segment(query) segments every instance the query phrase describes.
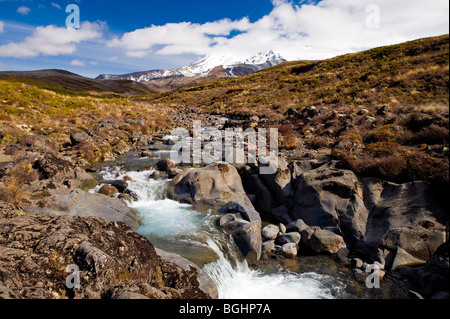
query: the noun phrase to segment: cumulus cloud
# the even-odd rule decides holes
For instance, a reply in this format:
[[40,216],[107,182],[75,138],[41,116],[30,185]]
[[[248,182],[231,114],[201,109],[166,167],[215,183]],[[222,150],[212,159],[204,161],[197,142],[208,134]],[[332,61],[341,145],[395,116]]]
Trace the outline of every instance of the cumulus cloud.
[[76,51],[76,44],[84,41],[88,41],[100,38],[102,35],[102,25],[96,23],[84,22],[79,30],[63,27],[57,27],[52,25],[37,27],[31,36],[26,37],[22,42],[0,45],[0,57],[6,57],[29,58],[36,57],[40,55],[53,56],[68,54],[70,54]]
[[70,64],[71,66],[84,67],[88,64],[94,66],[98,65],[98,62],[96,61],[91,61],[87,62],[84,60],[75,59],[70,62]]
[[251,25],[247,17],[242,19],[234,21],[227,19],[201,24],[187,22],[179,23],[171,23],[161,26],[153,26],[146,28],[136,30],[132,32],[126,33],[120,38],[115,38],[108,43],[108,47],[116,47],[124,49],[129,57],[142,57],[153,51],[153,47],[157,45],[162,45],[163,47],[155,52],[157,54],[195,54],[202,55],[212,46],[216,43],[218,38],[228,36],[232,30],[244,31],[248,30]]
[[[399,0],[395,1],[387,0],[324,0],[317,3],[313,1],[301,1],[299,5],[287,0],[272,0],[274,7],[271,13],[252,23],[246,18],[234,21],[224,19],[203,24],[183,23],[173,23],[136,30],[115,38],[108,43],[108,47],[115,47],[123,49],[129,57],[144,57],[150,54],[168,55],[173,54],[191,54],[204,55],[227,52],[243,55],[270,50],[276,51],[289,60],[327,58],[341,54],[359,51],[378,46],[392,44],[424,37],[448,33],[449,23],[448,11],[449,5],[448,0]],[[233,30],[238,32],[231,36]]]
[[17,9],[17,13],[19,13],[23,15],[28,15],[30,13],[31,9],[25,6],[21,6]]
[[74,61],[73,59],[70,63],[70,65],[75,66],[81,67],[85,67],[86,65],[87,64],[83,61],[76,59]]

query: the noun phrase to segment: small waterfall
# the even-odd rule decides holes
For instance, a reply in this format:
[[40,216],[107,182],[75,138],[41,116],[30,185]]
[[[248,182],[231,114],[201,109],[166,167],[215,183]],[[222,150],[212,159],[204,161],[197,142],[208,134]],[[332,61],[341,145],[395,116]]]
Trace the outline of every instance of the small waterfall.
[[[157,247],[180,254],[196,262],[202,261],[204,271],[214,280],[218,287],[220,299],[327,299],[339,297],[344,287],[339,281],[332,277],[311,272],[301,274],[284,271],[278,271],[266,273],[260,270],[251,269],[241,257],[231,238],[216,227],[214,221],[218,217],[211,212],[204,213],[193,210],[190,205],[182,204],[166,198],[166,191],[169,180],[154,180],[149,178],[153,171],[120,173],[119,169],[110,169],[101,174],[105,180],[122,179],[125,175],[130,176],[129,189],[135,193],[139,199],[130,205],[141,213],[143,222],[137,232],[146,236]],[[204,253],[205,249],[214,252],[217,257],[209,261],[196,256]]]
[[[235,259],[236,265],[234,266],[214,241],[208,239],[208,245],[218,254],[219,258],[217,261],[205,265],[203,269],[217,284],[219,292],[219,298],[224,299],[330,299],[334,298],[334,291],[341,289],[340,285],[332,277],[317,274],[312,272],[300,274],[287,272],[265,273],[249,268],[246,262]],[[326,288],[325,283],[333,283],[332,287]]]

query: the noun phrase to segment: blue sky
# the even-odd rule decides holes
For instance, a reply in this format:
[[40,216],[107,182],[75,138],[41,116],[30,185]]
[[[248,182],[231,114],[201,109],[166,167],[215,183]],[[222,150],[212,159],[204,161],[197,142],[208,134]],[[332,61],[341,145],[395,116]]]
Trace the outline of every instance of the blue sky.
[[[92,77],[102,73],[119,74],[161,68],[173,68],[187,65],[207,55],[228,54],[246,56],[262,51],[274,50],[289,60],[321,59],[382,45],[397,43],[418,38],[448,33],[449,23],[448,13],[449,5],[448,0],[324,0],[320,1],[268,0],[232,0],[222,1],[200,0],[187,1],[87,0],[0,0],[0,70],[29,70],[49,68],[59,68]],[[79,5],[82,25],[79,30],[68,29],[65,23],[68,15],[65,11],[66,6],[72,3]]]

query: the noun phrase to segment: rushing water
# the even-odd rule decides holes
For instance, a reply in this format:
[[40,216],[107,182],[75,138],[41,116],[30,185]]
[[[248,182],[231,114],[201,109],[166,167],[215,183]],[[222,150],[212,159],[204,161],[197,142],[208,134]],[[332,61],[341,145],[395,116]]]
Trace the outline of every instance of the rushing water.
[[129,188],[140,198],[130,205],[141,213],[142,223],[137,232],[147,237],[155,246],[164,250],[174,252],[202,266],[204,271],[216,282],[219,290],[219,297],[223,299],[323,299],[348,297],[344,289],[345,285],[339,280],[332,276],[309,271],[301,273],[277,269],[252,269],[242,259],[230,236],[225,234],[215,226],[216,215],[212,212],[200,212],[192,209],[190,205],[182,204],[166,198],[166,191],[169,180],[156,181],[150,178],[152,171],[122,173],[117,169],[108,169],[102,173],[104,180],[120,179],[127,175],[133,180],[129,182]]

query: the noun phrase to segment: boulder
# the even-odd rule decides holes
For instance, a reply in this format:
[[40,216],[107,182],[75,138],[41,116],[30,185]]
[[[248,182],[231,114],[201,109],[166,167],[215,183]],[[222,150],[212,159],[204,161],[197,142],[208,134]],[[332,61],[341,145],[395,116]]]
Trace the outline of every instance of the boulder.
[[294,243],[297,245],[299,244],[301,240],[301,236],[299,233],[295,232],[289,232],[291,233],[282,234],[282,235],[278,237],[278,242],[283,245],[289,243]]
[[87,133],[83,132],[81,133],[74,133],[70,134],[70,139],[72,146],[74,146],[82,143],[88,141],[90,137],[89,136]]
[[243,256],[250,265],[255,264],[261,257],[262,248],[261,225],[261,220],[258,213],[252,207],[233,202],[231,202],[221,207],[220,212],[224,215],[219,218],[218,222],[219,226],[232,235]]
[[286,206],[283,205],[278,207],[270,209],[271,216],[282,223],[289,224],[292,220],[289,214],[288,209]]
[[329,227],[338,227],[341,233],[345,235],[347,240],[350,244],[355,243],[364,235],[366,222],[368,217],[368,211],[365,206],[363,200],[363,189],[356,175],[350,170],[339,169],[335,168],[336,162],[323,163],[319,161],[312,161],[297,166],[295,174],[300,174],[298,177],[293,201],[292,216],[296,219],[301,219],[308,225],[314,225],[322,228]]
[[279,227],[275,225],[267,225],[262,229],[262,233],[263,239],[268,240],[273,240],[277,238],[280,231]]
[[254,195],[254,201],[253,201],[255,208],[259,211],[267,214],[271,214],[271,209],[278,206],[276,203],[274,196],[270,189],[263,182],[258,174],[252,174],[248,176],[244,175],[242,180],[246,192]]
[[155,248],[157,253],[162,259],[166,261],[174,264],[181,268],[185,271],[196,271],[200,289],[205,293],[212,299],[219,299],[218,287],[209,275],[205,272],[197,265],[189,260],[177,254],[169,252],[156,248]]
[[301,241],[304,246],[308,247],[312,236],[314,233],[316,231],[320,229],[320,227],[314,226],[304,229],[301,233]]
[[443,208],[436,203],[430,184],[423,181],[418,181],[401,184],[383,181],[375,178],[365,177],[358,178],[353,172],[338,167],[337,162],[321,160],[305,160],[291,163],[293,194],[291,210],[291,214],[294,219],[301,219],[308,225],[313,225],[330,230],[343,237],[349,249],[354,250],[367,260],[377,261],[383,264],[394,257],[399,246],[414,257],[425,260],[431,257],[434,252],[445,240],[445,229],[448,219]]
[[118,194],[119,193],[118,189],[113,186],[106,184],[101,187],[98,193],[104,195],[112,197],[113,196]]
[[273,240],[270,240],[263,242],[262,247],[262,252],[271,252],[275,250],[275,241]]
[[423,265],[427,262],[426,261],[418,259],[411,255],[403,249],[401,247],[397,247],[397,250],[395,258],[391,267],[391,270],[393,270],[397,268],[397,267],[408,266],[414,266]]
[[[369,178],[363,178],[365,204],[369,212],[364,236],[359,240],[355,246],[356,251],[371,260],[382,262],[383,257],[388,258],[389,251],[393,256],[399,247],[418,259],[427,260],[434,254],[438,247],[446,241],[445,229],[448,218],[443,208],[438,205],[434,199],[432,190],[429,184],[423,181],[418,181],[402,184],[391,183]],[[380,251],[385,251],[381,255]]]
[[291,191],[291,172],[285,159],[279,157],[277,171],[273,174],[260,174],[259,176],[266,186],[271,192],[274,196],[275,201],[281,204],[287,204]]
[[261,218],[258,212],[251,206],[242,203],[236,202],[229,202],[221,208],[220,211],[221,214],[233,214],[238,213],[243,219],[248,221],[251,222],[261,222]]
[[298,253],[297,245],[294,243],[287,243],[282,246],[282,251],[283,255],[287,258],[296,258],[296,257]]
[[289,232],[296,232],[300,233],[304,230],[305,230],[309,227],[302,219],[298,219],[290,223],[286,226],[286,231]]
[[318,229],[311,235],[309,240],[306,241],[307,247],[319,254],[325,254],[323,253],[331,254],[335,254],[340,250],[343,245],[344,241],[342,237],[331,232],[326,230]]
[[161,172],[169,173],[169,172],[171,169],[176,167],[176,164],[170,159],[167,158],[159,160],[156,165],[158,171],[163,171]]
[[114,187],[121,193],[125,193],[128,189],[128,183],[126,181],[122,180],[115,180],[109,183],[109,184]]
[[431,298],[438,293],[445,292],[449,292],[450,279],[449,264],[450,241],[447,241],[439,247],[438,247],[433,256],[426,261],[424,266],[411,268],[409,267],[398,267],[391,272],[399,274],[405,278],[414,282],[421,295],[422,295],[426,298]]
[[230,201],[237,202],[246,206],[253,207],[244,190],[242,184],[241,179],[235,167],[227,163],[216,163],[206,167],[185,171],[177,175],[171,182],[168,187],[168,196],[173,199],[183,203],[187,203],[191,204],[196,208],[214,208],[219,209]]

